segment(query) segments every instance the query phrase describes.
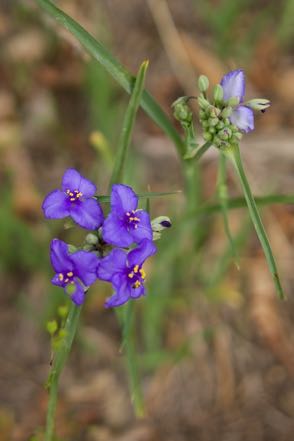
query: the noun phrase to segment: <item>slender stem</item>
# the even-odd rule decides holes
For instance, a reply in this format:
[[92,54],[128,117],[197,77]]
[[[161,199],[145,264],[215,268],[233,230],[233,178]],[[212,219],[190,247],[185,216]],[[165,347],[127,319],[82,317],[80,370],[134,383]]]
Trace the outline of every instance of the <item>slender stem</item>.
[[193,160],[194,160],[198,161],[202,156],[212,145],[213,144],[209,141],[208,141],[200,147],[193,158]]
[[239,269],[239,265],[238,260],[236,249],[230,228],[228,216],[228,192],[226,180],[226,156],[220,151],[218,172],[217,187],[218,196],[220,203],[223,220],[225,233],[228,239],[231,250],[232,255],[233,255],[236,267]]
[[244,171],[239,149],[239,145],[232,145],[223,152],[231,159],[231,160],[239,177],[246,201],[251,219],[255,228],[256,232],[261,244],[271,273],[275,284],[277,293],[280,299],[284,299],[285,297],[281,284],[272,250],[261,219],[247,179],[246,175]]
[[140,104],[142,94],[144,86],[145,77],[149,62],[145,60],[140,67],[126,112],[124,120],[118,147],[116,155],[116,159],[114,165],[112,175],[110,181],[110,188],[114,183],[122,182],[126,157],[131,140],[133,130],[136,116],[138,108]]
[[52,441],[54,436],[55,418],[57,399],[59,379],[66,361],[68,357],[78,325],[81,309],[81,308],[72,303],[64,328],[64,337],[59,346],[56,352],[51,371],[49,375],[47,386],[49,390],[49,400],[48,404],[45,437],[45,441]]

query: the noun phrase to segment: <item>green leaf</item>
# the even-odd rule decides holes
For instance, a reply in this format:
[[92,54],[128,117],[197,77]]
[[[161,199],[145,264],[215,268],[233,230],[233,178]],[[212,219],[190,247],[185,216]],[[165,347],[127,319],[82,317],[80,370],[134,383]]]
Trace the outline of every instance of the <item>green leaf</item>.
[[145,60],[140,67],[126,112],[120,137],[118,150],[116,154],[116,158],[113,169],[112,175],[110,181],[110,187],[114,184],[123,182],[124,169],[126,158],[127,153],[130,143],[136,116],[138,108],[140,104],[142,94],[144,86],[146,73],[148,66],[149,62]]
[[[37,3],[59,23],[75,36],[77,39],[92,57],[102,65],[108,72],[128,93],[132,92],[135,79],[109,52],[106,48],[73,19],[58,8],[49,0],[36,0]],[[178,133],[171,123],[167,116],[152,96],[144,89],[141,101],[141,106],[154,121],[169,137],[174,143],[181,158],[185,152],[185,146]]]
[[[168,192],[151,192],[141,193],[137,194],[138,198],[141,199],[149,199],[159,197],[164,197],[178,194],[182,194],[180,190],[176,191]],[[110,196],[106,195],[103,195],[99,196],[94,197],[101,203],[106,203],[110,202]]]
[[246,201],[251,219],[255,228],[258,237],[262,246],[272,277],[275,284],[277,293],[280,298],[284,300],[285,296],[281,284],[272,250],[263,225],[254,199],[245,173],[244,171],[242,162],[238,145],[232,145],[223,152],[229,157],[232,162],[239,177]]

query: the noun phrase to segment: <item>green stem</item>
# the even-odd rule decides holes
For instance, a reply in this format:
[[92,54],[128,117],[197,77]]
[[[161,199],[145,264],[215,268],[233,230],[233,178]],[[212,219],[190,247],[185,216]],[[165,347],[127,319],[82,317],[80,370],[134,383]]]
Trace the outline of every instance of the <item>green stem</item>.
[[[133,91],[134,78],[127,70],[127,69],[118,62],[106,48],[73,19],[58,8],[49,0],[36,0],[37,3],[58,22],[75,36],[77,39],[93,58],[100,63],[115,80],[129,93]],[[179,156],[183,157],[185,153],[185,146],[178,133],[171,123],[167,116],[152,96],[145,90],[142,95],[141,106],[153,120],[167,135],[174,143],[178,151]]]
[[220,203],[223,220],[225,233],[228,239],[231,250],[232,255],[233,255],[236,267],[239,269],[239,266],[237,254],[233,238],[230,229],[229,221],[228,216],[228,192],[226,180],[226,156],[220,152],[219,161],[218,173],[217,186],[218,195]]
[[149,62],[145,61],[141,65],[137,75],[133,90],[126,112],[121,133],[121,135],[112,174],[110,181],[110,187],[116,183],[122,183],[127,152],[130,144],[136,116],[138,108],[140,104],[142,94],[144,86],[145,78]]
[[197,151],[193,159],[194,160],[198,161],[202,156],[212,145],[213,144],[209,141],[208,141],[200,147]]
[[285,297],[281,284],[272,250],[263,225],[254,199],[244,170],[240,154],[239,145],[233,145],[223,151],[231,160],[239,177],[246,201],[251,219],[255,228],[258,237],[262,246],[272,277],[275,284],[277,293],[280,299],[284,299]]
[[55,417],[57,401],[59,379],[66,361],[68,357],[78,325],[81,308],[72,303],[65,325],[64,330],[65,335],[58,348],[55,355],[52,368],[49,377],[47,385],[49,392],[49,399],[47,412],[47,416],[45,437],[45,441],[52,441],[54,436]]

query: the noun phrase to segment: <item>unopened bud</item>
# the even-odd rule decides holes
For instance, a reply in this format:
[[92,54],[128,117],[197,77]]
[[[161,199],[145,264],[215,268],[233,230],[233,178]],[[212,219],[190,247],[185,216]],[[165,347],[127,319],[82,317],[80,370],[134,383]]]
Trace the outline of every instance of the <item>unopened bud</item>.
[[261,111],[266,110],[271,104],[271,102],[269,100],[261,98],[258,98],[254,99],[247,101],[244,105],[252,109],[252,110]]
[[90,233],[86,235],[85,242],[86,240],[87,244],[92,245],[96,245],[98,242],[98,238],[95,234],[91,233]]
[[229,118],[227,117],[231,116],[233,108],[232,110],[232,107],[227,107],[223,109],[221,113],[221,116],[224,118]]
[[220,84],[216,84],[213,91],[213,97],[216,103],[220,103],[224,100],[223,99],[224,94],[222,86]]
[[208,100],[207,100],[202,96],[204,95],[200,95],[198,98],[198,103],[201,109],[206,110],[210,105],[211,107],[211,105]]
[[228,106],[234,107],[238,105],[240,102],[240,98],[238,97],[232,97],[226,102]]
[[222,140],[226,140],[225,141],[229,139],[232,135],[232,131],[228,128],[224,128],[223,130],[218,133],[218,137]]
[[216,126],[218,124],[219,120],[218,118],[209,118],[209,119],[208,121],[210,126]]
[[206,92],[208,90],[209,86],[209,82],[208,78],[204,75],[200,75],[198,79],[198,87],[201,93],[202,92]]
[[205,141],[211,141],[213,139],[213,135],[209,132],[204,132],[203,137]]
[[153,232],[158,232],[162,231],[167,228],[170,228],[172,225],[170,218],[166,216],[160,216],[152,220],[151,224]]
[[187,103],[187,101],[188,97],[184,96],[177,99],[172,105],[173,110],[173,114],[175,118],[176,119],[182,123],[191,123],[193,116],[192,112],[189,107]]
[[48,321],[46,325],[48,333],[52,336],[57,331],[58,327],[56,320],[50,320],[52,321]]

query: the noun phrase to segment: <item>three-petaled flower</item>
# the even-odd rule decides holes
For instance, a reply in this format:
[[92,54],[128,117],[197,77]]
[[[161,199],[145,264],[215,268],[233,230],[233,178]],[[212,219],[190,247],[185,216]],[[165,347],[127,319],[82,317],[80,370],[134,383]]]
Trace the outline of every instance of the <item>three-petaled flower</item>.
[[248,132],[254,130],[254,115],[252,109],[242,104],[244,102],[245,92],[245,75],[242,69],[238,69],[225,74],[220,83],[223,89],[223,98],[225,102],[226,102],[232,98],[237,98],[239,101],[238,105],[234,107],[232,113],[229,118],[232,124],[239,128],[241,131]]
[[48,194],[43,203],[42,207],[45,217],[49,219],[61,219],[70,216],[76,223],[82,227],[90,230],[94,230],[100,227],[103,222],[103,212],[98,202],[93,197],[96,192],[96,187],[93,183],[82,176],[74,169],[69,168],[65,173],[62,180],[62,190],[57,189]]
[[76,305],[80,305],[84,302],[85,292],[88,287],[96,281],[97,277],[97,269],[99,265],[99,258],[93,253],[85,251],[77,251],[73,253],[69,253],[68,246],[66,243],[58,239],[53,239],[51,243],[51,250],[50,257],[52,266],[56,272],[55,276],[51,280],[53,284],[62,287]]
[[149,214],[145,211],[137,208],[138,206],[138,197],[130,187],[122,184],[116,184],[112,186],[111,199],[111,212],[105,220],[103,225],[102,232],[103,238],[107,243],[121,247],[128,247],[134,243],[140,243],[142,240],[147,239],[152,240],[152,229]]
[[99,279],[111,282],[115,291],[113,295],[106,301],[105,306],[108,307],[114,307],[119,306],[125,303],[130,299],[134,299],[143,296],[145,293],[144,283],[146,275],[142,266],[146,259],[156,252],[156,247],[153,242],[145,238],[138,247],[127,253],[126,251],[119,249],[113,249],[105,258],[101,259],[97,272],[97,275]]

